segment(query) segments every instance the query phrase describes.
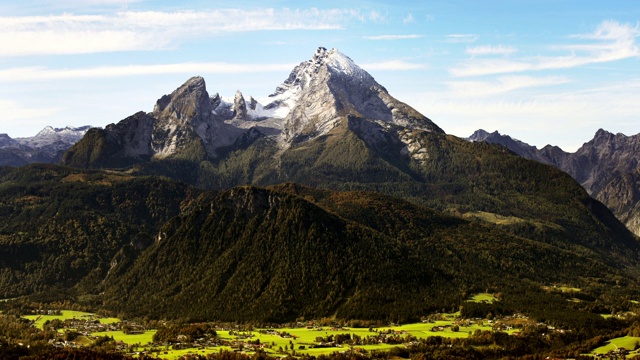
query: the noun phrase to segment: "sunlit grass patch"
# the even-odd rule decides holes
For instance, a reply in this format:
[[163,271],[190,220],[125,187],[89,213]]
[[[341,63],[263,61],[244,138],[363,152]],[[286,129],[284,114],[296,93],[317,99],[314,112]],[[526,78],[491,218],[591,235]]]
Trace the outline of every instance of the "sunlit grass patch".
[[594,349],[592,353],[597,354],[605,354],[610,351],[615,350],[620,348],[624,348],[627,350],[631,351],[635,349],[637,344],[640,342],[640,337],[625,336],[625,337],[616,338],[612,339],[605,345],[598,348]]
[[492,303],[498,300],[496,298],[493,294],[487,293],[479,293],[474,295],[467,301],[479,303],[481,302]]
[[95,315],[90,313],[78,311],[66,310],[62,310],[60,315],[26,315],[22,317],[31,321],[35,321],[34,326],[42,330],[44,325],[47,321],[51,321],[57,319],[63,321],[70,319],[89,319],[89,317]]
[[92,335],[99,336],[103,336],[112,337],[116,341],[121,341],[129,345],[137,344],[144,345],[153,342],[153,336],[158,330],[148,330],[141,334],[126,334],[121,331],[117,331],[97,332]]

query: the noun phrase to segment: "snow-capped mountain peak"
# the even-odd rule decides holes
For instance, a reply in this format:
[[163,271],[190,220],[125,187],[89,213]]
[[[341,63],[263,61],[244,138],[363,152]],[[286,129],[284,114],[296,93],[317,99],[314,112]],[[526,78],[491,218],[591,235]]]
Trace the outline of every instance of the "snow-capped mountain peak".
[[18,138],[13,139],[6,134],[0,134],[0,149],[4,150],[0,159],[0,165],[16,166],[20,166],[36,162],[50,163],[59,161],[62,152],[68,149],[82,138],[91,126],[56,128],[51,126],[47,126],[34,136]]
[[349,58],[335,49],[328,50],[323,47],[319,47],[314,54],[311,59],[301,63],[293,69],[289,76],[281,85],[277,87],[275,92],[269,96],[264,106],[265,110],[272,110],[275,117],[283,118],[287,116],[300,97],[301,92],[309,88],[314,80],[319,76],[324,66],[331,73],[362,77],[370,77],[366,72],[359,67]]
[[34,148],[42,148],[59,142],[63,144],[62,146],[67,148],[80,140],[91,127],[89,126],[73,127],[69,126],[62,128],[55,128],[51,126],[46,126],[33,137],[19,138],[15,138],[19,143]]
[[328,51],[321,47],[318,51],[322,50],[319,59],[324,63],[335,73],[340,73],[346,75],[362,78],[372,78],[367,72],[362,69],[348,57],[334,48],[334,49]]

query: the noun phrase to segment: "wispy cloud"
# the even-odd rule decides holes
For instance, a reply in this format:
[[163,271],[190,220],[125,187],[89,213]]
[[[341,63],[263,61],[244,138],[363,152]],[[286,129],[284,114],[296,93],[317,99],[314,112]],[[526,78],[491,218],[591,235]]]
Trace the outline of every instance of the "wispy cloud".
[[369,36],[365,36],[362,38],[369,40],[395,40],[412,39],[416,39],[424,37],[424,35],[416,34],[408,34],[404,35],[383,35]]
[[47,54],[75,54],[119,51],[150,50],[165,48],[185,37],[217,35],[228,32],[240,32],[274,30],[333,30],[344,29],[350,21],[382,21],[385,17],[378,13],[361,14],[358,10],[332,9],[266,9],[256,10],[224,9],[212,11],[144,12],[124,11],[109,15],[79,15],[67,14],[47,16],[0,17],[0,56],[21,56]]
[[557,46],[553,49],[569,51],[569,54],[558,56],[542,56],[512,60],[498,59],[471,59],[460,66],[449,69],[450,73],[455,76],[473,76],[553,69],[563,69],[599,63],[615,61],[640,56],[640,50],[635,40],[640,34],[638,27],[613,21],[605,21],[592,34],[578,35],[571,37],[578,39],[591,40],[591,43]]
[[479,35],[475,34],[451,34],[446,36],[446,41],[452,43],[472,43],[478,40],[479,39]]
[[453,96],[472,97],[483,97],[492,96],[526,88],[538,87],[563,84],[570,82],[567,78],[555,76],[541,77],[519,76],[505,76],[497,78],[495,81],[460,81],[448,82],[447,84]]
[[511,46],[497,45],[498,46],[486,45],[479,45],[481,46],[469,47],[466,49],[466,53],[472,56],[489,55],[509,55],[517,52],[516,48]]
[[403,60],[392,60],[388,61],[374,63],[362,64],[361,67],[366,70],[400,71],[413,70],[417,70],[426,68],[426,66],[422,64],[411,63]]
[[386,21],[386,16],[375,10],[372,10],[368,15],[368,19],[373,22],[377,23],[381,23],[385,21]]
[[0,83],[34,81],[42,81],[68,79],[125,77],[129,76],[163,74],[186,74],[190,75],[220,73],[218,74],[241,73],[256,73],[290,71],[296,64],[243,64],[215,63],[185,63],[150,65],[109,66],[78,69],[53,69],[41,67],[28,67],[0,70]]
[[415,22],[415,20],[412,14],[410,12],[403,20],[403,22],[405,25],[410,24]]

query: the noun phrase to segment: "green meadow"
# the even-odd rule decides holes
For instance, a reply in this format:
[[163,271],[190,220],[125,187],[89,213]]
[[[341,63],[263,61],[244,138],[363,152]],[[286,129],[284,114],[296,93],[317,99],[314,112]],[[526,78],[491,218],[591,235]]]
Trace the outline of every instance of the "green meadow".
[[610,340],[606,345],[600,347],[593,350],[592,354],[605,354],[610,351],[615,350],[622,347],[631,352],[630,355],[633,356],[640,354],[638,351],[634,351],[636,344],[640,342],[640,337],[625,336],[623,337],[615,338]]
[[480,293],[472,296],[470,300],[467,300],[471,302],[476,302],[478,303],[483,302],[492,303],[497,300],[493,294],[487,293]]
[[148,330],[141,334],[126,334],[121,331],[115,331],[97,332],[92,334],[95,336],[103,336],[112,337],[116,341],[121,341],[129,345],[138,344],[143,346],[153,341],[153,336],[157,330]]
[[[35,321],[34,325],[38,328],[43,329],[44,323],[52,320],[57,319],[63,321],[70,319],[87,319],[96,314],[94,314],[85,312],[68,310],[62,310],[60,315],[26,315],[22,317],[31,321]],[[115,322],[119,322],[121,320],[114,318],[98,318],[101,322],[106,324]]]

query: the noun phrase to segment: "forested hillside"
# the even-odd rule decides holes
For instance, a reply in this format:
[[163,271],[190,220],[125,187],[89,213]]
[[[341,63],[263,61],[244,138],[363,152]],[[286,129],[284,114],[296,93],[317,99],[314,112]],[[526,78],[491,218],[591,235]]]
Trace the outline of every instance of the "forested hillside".
[[23,295],[61,291],[60,296],[69,296],[68,289],[78,289],[77,295],[98,293],[97,286],[107,275],[112,265],[125,258],[125,254],[139,252],[151,244],[158,230],[163,223],[178,214],[182,206],[186,206],[199,191],[182,184],[157,178],[133,177],[115,173],[84,171],[51,165],[31,165],[21,168],[4,168],[0,174],[0,282],[0,298],[10,298]]

